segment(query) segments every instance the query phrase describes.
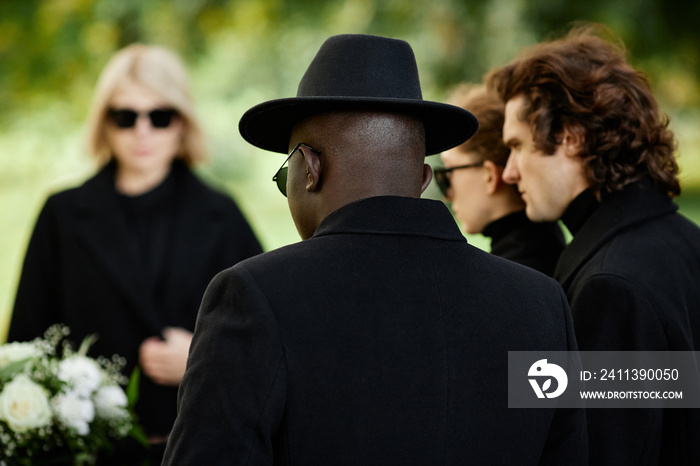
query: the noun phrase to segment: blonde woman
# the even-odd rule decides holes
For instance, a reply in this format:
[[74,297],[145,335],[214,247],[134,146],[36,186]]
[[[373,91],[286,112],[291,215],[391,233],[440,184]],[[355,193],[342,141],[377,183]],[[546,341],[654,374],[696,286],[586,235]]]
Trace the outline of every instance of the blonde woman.
[[107,65],[98,81],[88,124],[88,148],[100,167],[97,174],[79,187],[50,196],[41,212],[27,251],[10,326],[9,340],[28,340],[41,335],[49,325],[59,322],[69,325],[75,342],[94,332],[99,336],[92,353],[110,356],[115,353],[127,358],[127,374],[139,363],[144,372],[137,412],[153,444],[163,444],[175,419],[177,387],[184,372],[189,345],[201,296],[214,274],[262,251],[261,247],[241,212],[230,198],[205,186],[191,171],[190,166],[205,159],[203,136],[193,108],[186,71],[175,54],[158,46],[132,45],[118,52]]

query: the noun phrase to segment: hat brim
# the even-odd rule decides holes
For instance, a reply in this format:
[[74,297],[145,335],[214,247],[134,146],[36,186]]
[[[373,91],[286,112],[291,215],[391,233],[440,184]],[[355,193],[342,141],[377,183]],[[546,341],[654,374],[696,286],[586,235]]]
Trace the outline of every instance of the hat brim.
[[255,146],[267,150],[280,153],[287,153],[292,127],[300,121],[311,116],[322,113],[353,110],[364,110],[402,113],[411,115],[423,121],[425,130],[426,146],[426,155],[436,154],[461,144],[471,137],[478,128],[478,122],[475,116],[461,107],[435,102],[410,99],[345,97],[297,97],[274,100],[262,103],[248,110],[242,117],[239,123],[239,131],[245,140]]

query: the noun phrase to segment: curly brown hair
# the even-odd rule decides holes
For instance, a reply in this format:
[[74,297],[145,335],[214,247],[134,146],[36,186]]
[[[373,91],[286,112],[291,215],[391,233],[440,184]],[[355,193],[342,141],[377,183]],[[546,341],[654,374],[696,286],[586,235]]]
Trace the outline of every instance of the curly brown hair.
[[673,132],[668,128],[669,118],[659,110],[646,76],[627,63],[623,43],[615,44],[601,36],[610,34],[606,28],[595,25],[574,28],[565,38],[539,44],[526,49],[510,64],[490,72],[486,79],[489,88],[497,93],[504,102],[520,95],[524,95],[526,104],[521,117],[530,124],[536,149],[552,155],[562,140],[564,129],[581,136],[583,140],[580,156],[588,161],[587,179],[596,193],[613,192],[649,174],[658,189],[671,197],[679,195],[678,166],[674,154],[676,146]]
[[504,122],[504,104],[497,95],[488,91],[484,85],[470,84],[462,84],[453,91],[448,100],[451,104],[467,109],[476,116],[479,122],[478,131],[469,139],[457,148],[463,152],[476,152],[482,160],[489,160],[500,166],[505,166],[510,152],[509,148],[504,145],[502,137],[502,130]]

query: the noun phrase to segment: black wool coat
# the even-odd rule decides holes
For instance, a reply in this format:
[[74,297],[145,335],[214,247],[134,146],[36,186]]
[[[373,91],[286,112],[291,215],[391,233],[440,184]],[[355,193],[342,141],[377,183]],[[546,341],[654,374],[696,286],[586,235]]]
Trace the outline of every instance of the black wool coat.
[[576,344],[566,298],[557,282],[535,271],[469,246],[442,202],[398,197],[375,197],[348,204],[324,219],[311,239],[249,259],[219,274],[208,288],[200,310],[187,369],[178,398],[179,413],[165,453],[165,465],[272,464],[322,465],[531,464],[586,464],[587,447],[584,410],[508,409],[507,363],[509,350],[576,350]]
[[[82,186],[50,196],[39,216],[27,250],[10,325],[8,341],[29,340],[41,335],[53,323],[64,323],[71,328],[70,339],[78,345],[86,335],[95,333],[99,336],[90,354],[110,357],[115,353],[127,359],[126,375],[130,374],[138,359],[138,348],[146,338],[161,335],[163,327],[172,326],[193,330],[202,295],[212,277],[239,261],[261,252],[261,248],[246,220],[231,199],[205,186],[182,163],[176,162],[173,167],[177,185],[176,218],[171,234],[164,288],[165,303],[162,309],[155,309],[135,248],[128,233],[114,186],[115,164],[109,164]],[[163,434],[168,432],[175,418],[177,387],[158,386],[143,375],[137,413],[149,434]]]
[[[563,285],[571,306],[577,340],[581,351],[700,351],[700,228],[677,212],[677,207],[670,198],[656,191],[650,179],[643,179],[606,198],[587,220],[561,255],[554,277]],[[592,465],[700,464],[700,411],[696,409],[591,409],[587,412]],[[698,374],[690,375],[699,385]]]

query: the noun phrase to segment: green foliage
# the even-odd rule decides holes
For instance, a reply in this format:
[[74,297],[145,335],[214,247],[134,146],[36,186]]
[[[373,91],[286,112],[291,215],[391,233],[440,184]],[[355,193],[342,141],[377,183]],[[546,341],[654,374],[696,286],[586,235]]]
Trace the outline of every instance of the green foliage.
[[[132,411],[139,398],[139,392],[141,373],[142,372],[141,367],[137,365],[132,372],[126,388],[126,394],[129,407]],[[150,448],[150,443],[146,434],[142,427],[136,423],[133,423],[128,435],[145,447]]]
[[151,448],[151,444],[144,430],[139,425],[133,424],[131,428],[128,433],[129,436],[138,442],[143,446],[147,448]]
[[89,350],[94,344],[98,339],[97,334],[88,334],[83,340],[77,352],[78,355],[82,356],[86,356]]
[[0,371],[0,380],[10,379],[21,372],[32,358],[26,358],[26,359],[15,361],[3,367]]
[[[35,108],[42,105],[43,96],[63,97],[84,105],[90,88],[103,65],[115,50],[134,42],[160,43],[176,50],[191,61],[206,60],[211,51],[222,44],[246,44],[245,54],[255,59],[257,70],[269,71],[286,58],[300,58],[298,53],[290,53],[290,46],[342,32],[362,32],[406,38],[412,42],[439,90],[464,80],[478,80],[489,67],[505,62],[522,46],[563,31],[574,21],[595,21],[607,24],[623,39],[638,63],[659,63],[648,71],[655,80],[669,69],[695,76],[700,69],[700,32],[695,21],[700,14],[700,3],[689,3],[682,0],[592,0],[588,2],[573,2],[562,0],[443,0],[428,2],[413,0],[374,1],[369,0],[324,1],[220,0],[6,0],[0,3],[0,59],[4,65],[0,70],[0,99],[13,108],[25,108],[28,102]],[[693,104],[698,105],[697,83],[693,82]],[[270,72],[268,78],[284,77]],[[82,113],[72,115],[79,120]]]
[[136,366],[132,372],[127,385],[126,392],[128,402],[128,406],[134,407],[138,400],[139,394],[140,379],[141,375],[141,370],[140,366]]

